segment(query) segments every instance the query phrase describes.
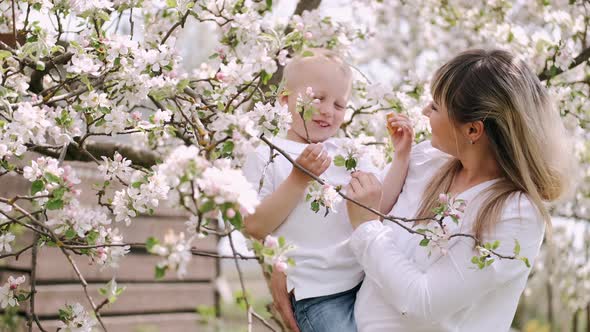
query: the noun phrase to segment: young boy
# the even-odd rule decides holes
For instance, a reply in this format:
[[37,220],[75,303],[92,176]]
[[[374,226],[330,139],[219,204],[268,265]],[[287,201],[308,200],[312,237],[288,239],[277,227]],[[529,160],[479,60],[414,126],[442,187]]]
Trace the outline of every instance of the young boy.
[[[275,272],[271,278],[271,288],[275,302],[287,324],[292,325],[292,312],[294,312],[298,327],[302,332],[313,331],[356,331],[353,312],[356,295],[365,274],[347,245],[353,230],[348,220],[345,201],[341,201],[325,218],[323,211],[314,213],[305,199],[306,190],[312,178],[296,168],[280,154],[268,165],[270,150],[268,146],[261,146],[248,158],[242,170],[247,178],[258,188],[262,176],[264,181],[259,193],[261,203],[254,213],[245,219],[246,233],[258,239],[263,239],[268,235],[284,236],[288,242],[297,247],[290,256],[297,264],[287,272],[286,286],[283,274]],[[295,57],[284,69],[285,87],[289,93],[280,97],[280,103],[288,105],[293,121],[285,139],[274,138],[273,143],[286,152],[299,164],[331,185],[347,185],[351,180],[350,173],[345,168],[332,165],[332,158],[336,156],[342,140],[334,137],[343,121],[348,100],[351,92],[352,74],[350,67],[334,52],[323,49],[312,49],[313,56]],[[297,97],[309,93],[309,86],[319,101],[314,104],[316,109],[311,120],[304,125],[303,120],[297,112]],[[398,188],[387,189],[389,198],[397,199],[407,168],[407,158],[403,157],[395,175],[390,176],[392,183],[401,183]],[[368,158],[360,158],[356,170],[377,173]],[[291,302],[283,295],[290,293]]]

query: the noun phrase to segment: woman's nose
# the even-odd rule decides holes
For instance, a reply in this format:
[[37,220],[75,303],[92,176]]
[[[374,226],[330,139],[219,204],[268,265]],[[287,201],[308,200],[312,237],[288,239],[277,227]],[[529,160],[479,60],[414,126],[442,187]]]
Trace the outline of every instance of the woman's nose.
[[428,104],[423,108],[422,113],[425,116],[429,117],[429,116],[431,112],[431,105],[430,103]]

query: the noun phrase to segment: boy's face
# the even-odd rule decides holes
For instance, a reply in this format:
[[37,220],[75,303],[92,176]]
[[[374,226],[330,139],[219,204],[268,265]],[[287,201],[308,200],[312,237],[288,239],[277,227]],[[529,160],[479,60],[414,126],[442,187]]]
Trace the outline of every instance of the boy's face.
[[300,93],[304,97],[307,87],[312,87],[314,94],[314,98],[319,99],[319,104],[314,104],[316,109],[311,120],[306,122],[309,139],[314,143],[324,141],[335,135],[343,121],[348,100],[351,88],[351,77],[344,72],[337,64],[326,61],[309,63],[304,66],[305,72],[295,74],[290,84],[291,88],[288,96],[281,97],[281,103],[288,102],[288,107],[293,119],[290,129],[287,134],[287,138],[302,143],[307,143],[305,127],[301,115],[297,113],[297,97]]

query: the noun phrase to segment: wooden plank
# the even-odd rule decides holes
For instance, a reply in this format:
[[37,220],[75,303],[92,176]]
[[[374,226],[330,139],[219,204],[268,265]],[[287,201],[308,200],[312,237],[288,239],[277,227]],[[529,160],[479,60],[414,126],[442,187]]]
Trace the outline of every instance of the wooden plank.
[[[199,322],[199,316],[195,313],[175,313],[173,314],[137,315],[114,317],[103,317],[103,320],[109,332],[129,332],[148,331],[152,332],[177,331],[216,331],[214,325],[208,326],[204,325]],[[43,328],[54,332],[58,325],[58,321],[41,321]],[[39,328],[34,328],[33,331],[40,332]]]
[[[189,313],[177,313],[173,314],[137,315],[116,317],[114,316],[102,318],[109,332],[148,332],[193,331],[199,332],[240,331],[245,331],[247,327],[246,319],[235,321],[224,320],[215,322],[213,321],[208,324],[204,324],[200,323],[198,314]],[[41,322],[44,329],[51,331],[55,331],[58,325],[58,321],[52,320],[42,320]],[[253,331],[270,331],[267,327],[263,326],[258,320],[253,320]],[[10,332],[27,332],[26,326],[22,326],[18,330]],[[280,329],[274,322],[270,322],[278,332]],[[32,331],[41,332],[35,325]]]
[[[198,305],[214,306],[214,292],[210,284],[204,283],[197,283],[125,284],[119,284],[119,286],[126,286],[125,290],[115,303],[106,306],[100,311],[105,315],[114,314],[124,315],[186,311],[194,311]],[[56,316],[59,309],[70,303],[80,302],[87,310],[91,309],[80,284],[67,284],[65,285],[41,285],[37,286],[35,310],[38,315],[44,317]],[[88,284],[89,293],[97,304],[103,301],[104,297],[98,293],[98,289],[105,286],[103,284]],[[23,310],[28,310],[24,304]]]
[[[63,163],[71,166],[82,182],[74,187],[82,191],[78,199],[83,206],[97,206],[98,199],[97,195],[97,191],[93,189],[94,184],[102,184],[104,181],[97,169],[97,165],[91,163],[75,162],[67,161]],[[18,174],[10,173],[0,177],[0,197],[12,197],[16,195],[27,195],[30,190],[31,183]],[[169,207],[167,201],[161,201],[159,205],[154,211],[154,216],[177,217],[187,217],[188,213],[180,207]],[[117,181],[113,181],[107,190],[103,202],[108,198],[112,198],[115,191],[119,190],[124,187]],[[20,163],[25,166],[29,165],[30,161]],[[30,160],[28,155],[25,159]]]
[[[156,264],[163,259],[158,256],[143,254],[131,254],[121,259],[120,266],[116,271],[107,267],[103,268],[93,262],[86,256],[73,255],[74,259],[83,276],[89,281],[109,281],[113,275],[117,275],[117,280],[124,281],[154,281],[154,269]],[[44,247],[38,251],[37,274],[37,281],[44,283],[53,281],[78,280],[75,272],[65,256],[58,248]],[[215,258],[193,256],[184,279],[189,280],[211,280],[215,278]],[[13,258],[8,258],[0,261],[0,266],[23,268],[31,268],[31,255],[29,251],[22,254],[18,261]],[[173,271],[167,273],[163,280],[179,280]]]
[[[172,230],[176,233],[183,232],[188,236],[185,224],[186,218],[168,218],[140,216],[132,222],[128,228],[124,223],[115,223],[114,227],[118,228],[126,243],[145,243],[148,237],[155,237],[162,240],[167,232]],[[214,234],[201,239],[195,239],[192,245],[200,250],[215,252],[217,251],[218,240]],[[17,236],[17,241],[14,247],[17,250],[31,244],[33,237],[32,232],[25,229],[24,233]]]

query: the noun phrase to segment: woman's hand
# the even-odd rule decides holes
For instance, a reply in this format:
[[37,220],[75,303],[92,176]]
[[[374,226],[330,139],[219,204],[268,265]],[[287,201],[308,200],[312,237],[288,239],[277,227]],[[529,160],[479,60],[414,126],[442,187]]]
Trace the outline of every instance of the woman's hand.
[[414,133],[411,122],[407,116],[405,115],[393,113],[389,113],[387,116],[387,128],[396,153],[396,154],[403,155],[409,154],[414,137]]
[[[346,192],[347,196],[366,206],[374,209],[378,212],[382,194],[382,187],[380,182],[374,174],[362,172],[354,172],[350,182],[346,188]],[[356,229],[361,224],[367,221],[374,220],[379,218],[376,214],[350,201],[347,201],[347,209],[351,225]]]
[[274,270],[271,275],[270,282],[270,288],[275,308],[277,309],[283,321],[291,331],[295,332],[300,332],[294,314],[290,299],[290,295],[287,291],[286,275],[282,272]]

